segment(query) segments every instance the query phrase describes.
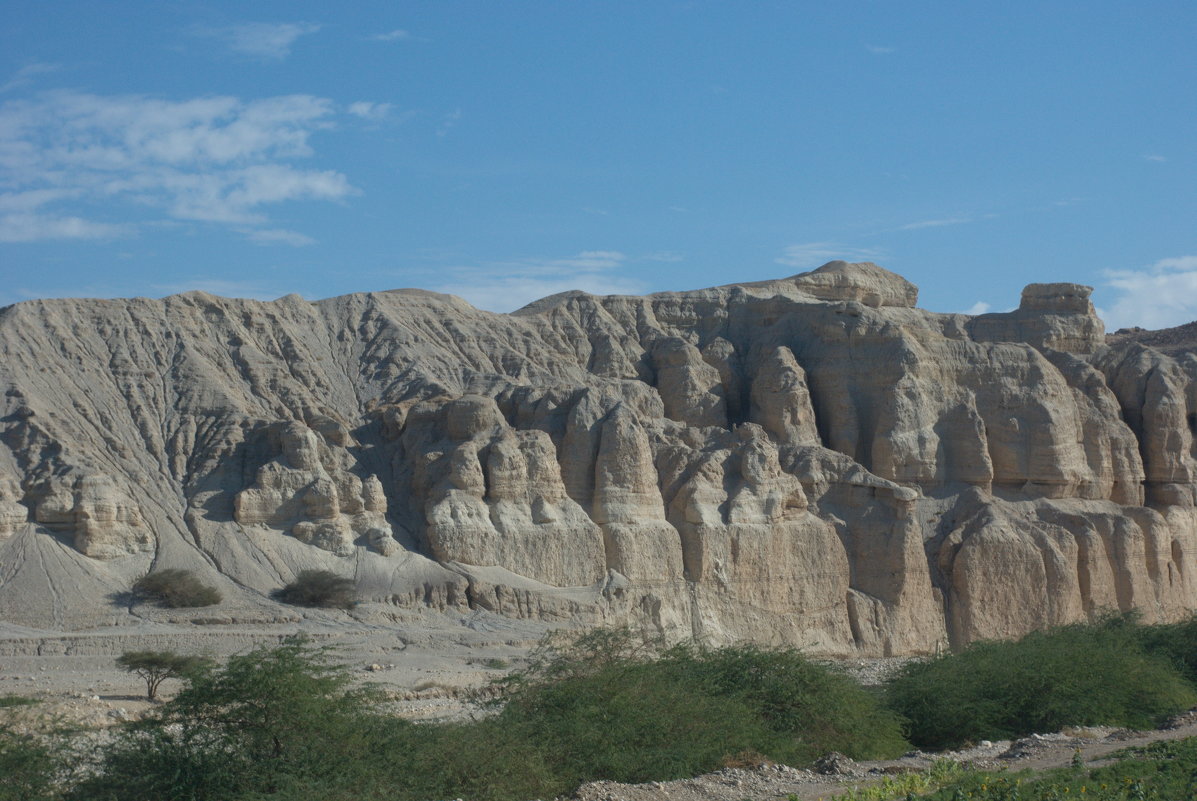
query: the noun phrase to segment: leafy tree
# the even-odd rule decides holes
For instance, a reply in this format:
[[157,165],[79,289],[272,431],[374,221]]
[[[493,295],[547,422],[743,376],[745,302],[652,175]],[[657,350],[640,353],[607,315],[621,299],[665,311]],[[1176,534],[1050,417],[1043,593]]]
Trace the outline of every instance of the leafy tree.
[[133,651],[124,653],[116,659],[117,665],[124,670],[138,675],[146,682],[148,699],[153,700],[161,683],[169,678],[184,677],[207,664],[208,660],[203,657],[179,654],[169,651]]
[[395,739],[414,724],[375,712],[377,698],[369,691],[350,688],[353,676],[344,668],[331,663],[325,650],[312,647],[304,638],[289,638],[280,645],[230,657],[222,667],[205,662],[186,674],[183,690],[142,719],[126,726],[116,741],[105,748],[96,770],[73,789],[72,799],[91,801],[227,801],[254,798],[394,798],[380,788],[396,786],[396,777],[380,754],[398,753],[407,748]]

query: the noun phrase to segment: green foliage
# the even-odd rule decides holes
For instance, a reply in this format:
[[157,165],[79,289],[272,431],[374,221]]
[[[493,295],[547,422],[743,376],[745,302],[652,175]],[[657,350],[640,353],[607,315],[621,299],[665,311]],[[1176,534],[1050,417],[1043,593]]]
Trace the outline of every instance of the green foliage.
[[59,769],[59,763],[52,748],[40,739],[31,735],[19,734],[0,723],[0,801],[47,801],[58,798],[55,782],[55,776]]
[[751,750],[775,761],[804,765],[827,751],[838,750],[857,758],[891,756],[906,749],[897,720],[849,678],[806,660],[793,649],[773,650],[746,646],[704,651],[678,646],[653,659],[624,632],[600,631],[584,634],[569,646],[548,648],[535,655],[528,671],[503,679],[505,705],[496,720],[507,735],[531,743],[557,778],[557,784],[545,791],[565,792],[586,780],[603,779],[631,782],[679,778],[713,770],[735,754]]
[[917,793],[920,797],[941,787],[959,781],[965,770],[959,762],[948,760],[937,760],[926,770],[883,777],[880,782],[851,790],[836,797],[836,801],[888,801],[910,797]]
[[1197,739],[1155,743],[1147,747],[1116,754],[1117,761],[1092,770],[1064,768],[1037,775],[1027,773],[1013,774],[989,772],[967,773],[932,794],[920,797],[933,801],[1062,801],[1068,799],[1086,799],[1090,801],[1186,801],[1197,797]]
[[1184,621],[1172,624],[1147,626],[1141,626],[1136,629],[1143,648],[1148,652],[1162,656],[1170,660],[1189,682],[1197,685],[1197,617],[1191,617]]
[[278,647],[231,657],[222,668],[204,663],[188,674],[185,689],[146,718],[127,727],[119,739],[105,750],[97,772],[76,787],[72,799],[102,801],[220,801],[261,797],[321,797],[313,788],[345,790],[362,791],[358,797],[369,798],[365,786],[394,778],[381,768],[393,749],[393,734],[412,724],[374,713],[371,695],[349,688],[350,674],[328,662],[326,654],[300,639],[290,639]]
[[1115,618],[1095,624],[1075,625],[1031,634],[1017,642],[978,642],[955,654],[907,665],[886,687],[886,702],[909,721],[909,738],[920,747],[940,749],[985,739],[994,740],[1059,730],[1065,726],[1110,725],[1145,728],[1197,702],[1197,693],[1165,658],[1146,653],[1141,644],[1141,634],[1128,618]]
[[203,657],[188,655],[182,655],[169,651],[135,651],[124,653],[116,659],[117,666],[128,672],[135,673],[146,682],[148,699],[153,700],[161,683],[169,678],[183,677],[207,665],[210,661]]
[[166,607],[173,608],[210,606],[221,602],[221,595],[216,588],[203,584],[191,571],[172,568],[149,573],[136,581],[131,588],[135,597],[156,602]]
[[302,570],[295,580],[272,594],[275,599],[288,604],[311,607],[350,609],[355,603],[353,596],[355,586],[353,580],[326,570]]
[[37,699],[24,696],[9,694],[0,695],[0,709],[32,705],[39,703]]

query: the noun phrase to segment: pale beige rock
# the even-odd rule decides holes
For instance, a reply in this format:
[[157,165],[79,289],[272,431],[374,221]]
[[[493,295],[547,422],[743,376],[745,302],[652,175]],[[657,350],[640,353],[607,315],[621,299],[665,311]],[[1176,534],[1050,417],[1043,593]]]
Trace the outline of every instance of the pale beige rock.
[[0,475],[0,539],[6,539],[11,536],[28,522],[28,509],[19,502],[23,496],[19,484],[11,477]]
[[1177,620],[1197,608],[1197,458],[1197,356],[1171,357],[1129,342],[1106,347],[1085,286],[1030,285],[1017,312],[970,317],[917,310],[917,287],[876,265],[835,262],[791,278],[640,297],[562,293],[505,316],[481,312],[457,298],[414,290],[344,296],[311,303],[293,295],[273,302],[224,299],[197,292],[161,299],[28,301],[0,310],[0,476],[0,583],[0,616],[24,625],[124,625],[136,620],[110,601],[153,564],[192,568],[220,587],[236,614],[285,614],[269,594],[305,568],[353,575],[362,601],[388,609],[492,613],[569,625],[629,625],[648,634],[718,643],[747,639],[842,654],[910,654],[1133,608],[1151,620]]
[[75,548],[85,555],[96,559],[107,560],[153,549],[153,535],[142,519],[139,508],[115,483],[109,476],[99,473],[81,473],[70,477],[51,480],[36,510],[36,522],[70,534]]

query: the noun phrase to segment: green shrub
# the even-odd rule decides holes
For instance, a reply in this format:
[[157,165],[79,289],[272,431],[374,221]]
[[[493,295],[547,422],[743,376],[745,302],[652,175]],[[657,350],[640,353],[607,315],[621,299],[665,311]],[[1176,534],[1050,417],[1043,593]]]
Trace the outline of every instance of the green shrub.
[[1197,703],[1197,693],[1165,658],[1144,652],[1138,628],[1122,617],[1095,624],[1074,625],[1031,634],[1016,642],[979,642],[958,653],[908,665],[885,686],[887,704],[908,720],[908,736],[919,747],[940,749],[985,739],[995,740],[1057,730],[1065,726],[1111,725],[1141,728],[1156,725],[1165,717]]
[[262,797],[372,797],[373,790],[396,779],[387,767],[395,733],[413,724],[374,712],[375,699],[367,692],[351,689],[349,672],[329,662],[325,653],[294,637],[278,647],[231,657],[222,668],[206,663],[187,675],[184,690],[143,719],[126,727],[114,743],[106,747],[96,771],[73,789],[72,799],[92,801],[224,801]]
[[17,733],[0,723],[0,801],[48,801],[59,797],[56,788],[55,777],[60,771],[60,763],[51,747],[34,736]]
[[294,581],[272,593],[272,597],[282,602],[298,606],[349,609],[356,603],[353,597],[355,586],[353,580],[326,570],[302,570]]
[[169,608],[198,607],[214,605],[221,601],[221,595],[217,589],[201,582],[192,571],[172,568],[149,573],[136,581],[131,588],[135,597],[156,602]]
[[585,780],[606,779],[629,782],[675,779],[713,770],[742,752],[754,752],[775,761],[802,765],[833,749],[857,758],[892,756],[906,749],[897,719],[850,679],[807,660],[795,651],[740,646],[707,651],[678,646],[655,658],[637,649],[626,633],[600,631],[582,635],[575,644],[536,655],[529,670],[501,680],[505,704],[496,721],[505,734],[533,744],[558,781],[542,792],[566,793]]
[[1141,645],[1147,652],[1167,658],[1191,683],[1197,684],[1197,617],[1191,617],[1184,621],[1172,624],[1142,626],[1137,629]]

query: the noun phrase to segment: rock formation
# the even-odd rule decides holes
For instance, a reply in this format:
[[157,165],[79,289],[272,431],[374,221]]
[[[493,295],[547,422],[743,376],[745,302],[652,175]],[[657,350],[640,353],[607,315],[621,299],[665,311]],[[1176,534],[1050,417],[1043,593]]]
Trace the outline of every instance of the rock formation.
[[639,297],[598,297],[575,291],[540,300],[509,316],[482,312],[453,297],[412,290],[344,296],[311,303],[294,295],[264,303],[191,293],[161,299],[27,301],[0,311],[0,617],[26,625],[79,626],[129,622],[105,595],[151,567],[185,567],[220,585],[231,609],[270,608],[269,591],[311,566],[353,576],[365,601],[421,609],[473,609],[584,625],[613,622],[714,643],[747,638],[837,654],[909,654],[1135,608],[1149,621],[1177,619],[1197,608],[1197,355],[1156,351],[1130,336],[1106,340],[1085,286],[1031,284],[1016,311],[972,317],[919,310],[915,285],[875,265],[834,262],[793,278]]

